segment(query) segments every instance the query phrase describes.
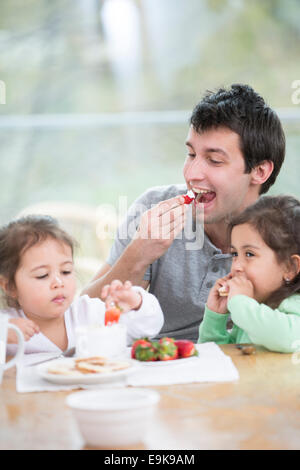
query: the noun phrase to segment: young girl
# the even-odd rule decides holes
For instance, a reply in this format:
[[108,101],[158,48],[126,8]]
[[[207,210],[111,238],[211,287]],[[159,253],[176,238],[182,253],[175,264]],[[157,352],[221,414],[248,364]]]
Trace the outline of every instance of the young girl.
[[[132,287],[128,280],[124,285],[119,281],[115,281],[109,286],[105,286],[101,294],[106,301],[106,305],[100,298],[90,298],[85,295],[74,300],[76,289],[76,283],[73,262],[73,242],[70,236],[58,226],[57,222],[50,217],[38,216],[28,216],[12,222],[0,229],[0,285],[5,295],[8,308],[5,312],[12,317],[11,322],[19,326],[25,336],[26,344],[25,353],[62,351],[75,346],[75,327],[85,324],[104,324],[105,308],[113,302],[117,302],[123,311],[119,321],[127,326],[128,344],[135,338],[157,335],[163,324],[163,314],[155,297],[138,287]],[[13,354],[16,348],[16,338],[12,332],[8,335],[8,354]]]
[[[277,197],[262,197],[255,204],[233,219],[229,227],[231,235],[232,268],[229,275],[218,280],[210,292],[207,302],[204,317],[199,330],[199,342],[214,341],[220,344],[229,343],[255,343],[273,351],[290,353],[299,349],[300,327],[300,202],[291,196],[279,196]],[[234,324],[231,333],[225,329],[229,313]],[[219,293],[221,287],[227,296]]]

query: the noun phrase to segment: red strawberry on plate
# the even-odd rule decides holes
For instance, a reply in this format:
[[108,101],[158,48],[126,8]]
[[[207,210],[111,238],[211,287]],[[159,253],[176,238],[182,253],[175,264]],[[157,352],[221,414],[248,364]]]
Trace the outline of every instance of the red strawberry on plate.
[[149,338],[144,338],[135,341],[132,346],[131,353],[131,357],[140,361],[156,361],[157,359],[157,352],[155,346],[147,339]]
[[134,358],[135,358],[135,352],[136,348],[140,345],[144,346],[148,346],[151,345],[150,340],[149,342],[148,338],[137,339],[132,345],[131,352],[131,357]]
[[178,354],[179,358],[187,358],[189,357],[198,355],[198,352],[193,342],[192,342],[188,340],[178,340],[174,342],[178,349]]
[[164,337],[159,340],[158,351],[158,359],[162,361],[173,360],[177,359],[178,357],[178,349],[174,341],[174,339],[166,337]]

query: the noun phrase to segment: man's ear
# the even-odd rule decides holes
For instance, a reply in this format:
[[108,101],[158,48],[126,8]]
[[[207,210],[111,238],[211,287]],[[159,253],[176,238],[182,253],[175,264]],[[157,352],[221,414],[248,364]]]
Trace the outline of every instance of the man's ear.
[[257,185],[262,185],[270,176],[273,171],[274,167],[274,163],[270,160],[265,160],[262,162],[254,168],[252,169],[251,174],[252,178],[251,179],[252,184]]

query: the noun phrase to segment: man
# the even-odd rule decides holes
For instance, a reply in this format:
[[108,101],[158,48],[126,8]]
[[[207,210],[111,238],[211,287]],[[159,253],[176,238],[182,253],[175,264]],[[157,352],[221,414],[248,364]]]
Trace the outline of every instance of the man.
[[[230,271],[231,257],[228,252],[227,227],[229,218],[238,213],[251,204],[274,183],[282,165],[285,153],[285,138],[281,124],[277,116],[250,86],[233,84],[229,90],[221,89],[214,93],[208,92],[192,112],[191,123],[186,143],[187,153],[183,171],[186,185],[175,185],[152,188],[140,197],[129,211],[127,219],[120,228],[107,262],[83,293],[96,297],[96,292],[114,279],[126,280],[149,289],[159,300],[166,319],[160,335],[197,341],[199,325],[203,317],[204,307],[210,289],[218,278],[222,277]],[[204,237],[203,244],[193,245],[183,228],[192,225],[192,221],[186,220],[187,212],[192,209],[193,222],[200,223],[196,213],[204,214]],[[193,208],[184,204],[183,194],[192,189],[196,197]],[[127,229],[131,232],[126,237]]]

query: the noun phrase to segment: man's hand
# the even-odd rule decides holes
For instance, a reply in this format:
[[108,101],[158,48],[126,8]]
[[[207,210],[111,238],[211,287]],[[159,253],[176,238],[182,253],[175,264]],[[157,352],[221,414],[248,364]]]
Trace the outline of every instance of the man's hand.
[[99,294],[104,286],[111,284],[116,278],[123,282],[129,279],[133,284],[147,288],[149,282],[143,279],[146,270],[151,263],[162,256],[166,252],[173,242],[176,236],[183,230],[185,222],[185,215],[188,207],[184,202],[184,196],[178,196],[171,199],[161,202],[151,209],[142,214],[139,227],[131,241],[113,266],[105,264],[96,276],[91,284],[85,288],[81,295],[86,294],[92,297],[99,298]]
[[185,205],[183,196],[179,196],[160,202],[158,205],[142,214],[139,227],[135,234],[132,242],[142,258],[145,265],[148,265],[163,255],[171,245],[176,237],[184,228],[187,205]]

